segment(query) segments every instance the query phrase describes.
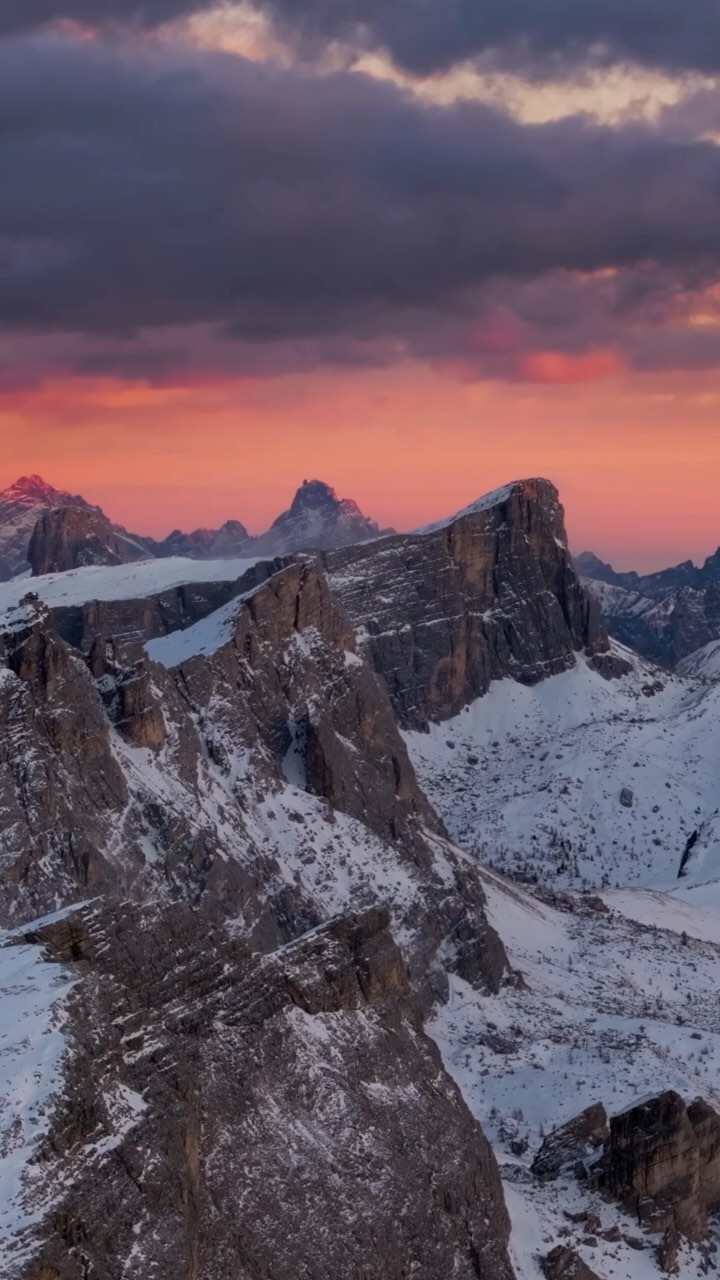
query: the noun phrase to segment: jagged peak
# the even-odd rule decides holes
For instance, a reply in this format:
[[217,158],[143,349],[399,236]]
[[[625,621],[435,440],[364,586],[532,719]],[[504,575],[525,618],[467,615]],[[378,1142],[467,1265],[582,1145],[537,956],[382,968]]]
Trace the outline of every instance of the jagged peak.
[[302,484],[295,493],[291,506],[291,511],[303,508],[325,506],[339,506],[341,501],[337,496],[335,489],[327,483],[317,478],[303,480]]

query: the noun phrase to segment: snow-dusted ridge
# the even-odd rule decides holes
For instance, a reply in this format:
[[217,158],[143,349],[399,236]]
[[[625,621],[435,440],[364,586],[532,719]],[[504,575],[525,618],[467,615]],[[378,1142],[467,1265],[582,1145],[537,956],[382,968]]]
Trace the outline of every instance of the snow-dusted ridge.
[[436,532],[453,524],[458,520],[470,515],[490,509],[507,501],[514,489],[521,488],[528,483],[536,483],[531,481],[514,481],[485,494],[454,514],[413,530],[417,534],[426,534]]
[[0,584],[0,622],[29,593],[35,593],[48,607],[77,606],[95,600],[114,601],[145,597],[186,584],[235,581],[263,557],[197,561],[182,557],[136,561],[130,564],[107,567],[93,566],[33,578],[21,577]]

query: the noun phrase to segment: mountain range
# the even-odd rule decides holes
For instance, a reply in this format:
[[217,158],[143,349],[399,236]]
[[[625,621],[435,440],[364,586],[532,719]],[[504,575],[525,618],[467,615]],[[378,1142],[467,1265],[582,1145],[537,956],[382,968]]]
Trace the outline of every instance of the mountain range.
[[321,480],[305,480],[298,490],[289,509],[279,515],[266,533],[254,538],[238,520],[230,520],[217,529],[199,529],[186,533],[176,529],[161,541],[128,532],[83,498],[54,488],[38,475],[23,476],[0,493],[0,582],[30,570],[36,575],[92,565],[113,565],[149,557],[186,556],[203,559],[216,559],[243,555],[284,555],[303,548],[332,548],[381,536],[378,524],[362,514],[354,500],[338,498],[333,489]]
[[720,636],[720,548],[699,567],[691,561],[646,576],[633,572],[616,572],[592,553],[586,552],[575,558],[576,567],[598,603],[611,635],[646,657],[670,668],[711,677],[720,674],[716,655]]
[[[516,480],[423,530],[377,537],[353,505],[332,501],[339,546],[328,545],[327,487],[311,481],[268,539],[236,544],[224,557],[133,554],[142,544],[79,500],[45,504],[65,537],[49,541],[47,516],[28,534],[36,570],[63,552],[72,564],[0,584],[0,1273],[10,1280],[191,1280],[446,1280],[656,1280],[665,1273],[693,1280],[716,1269],[720,1171],[720,1039],[716,1033],[720,963],[720,685],[666,671],[613,639],[570,554],[558,492],[547,479]],[[89,534],[87,564],[72,550]]]

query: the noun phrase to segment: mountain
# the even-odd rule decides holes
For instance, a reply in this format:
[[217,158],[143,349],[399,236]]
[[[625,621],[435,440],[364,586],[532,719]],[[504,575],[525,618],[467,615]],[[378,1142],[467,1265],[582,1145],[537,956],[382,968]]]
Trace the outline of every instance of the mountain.
[[110,522],[100,510],[84,506],[66,505],[50,509],[42,513],[34,526],[28,550],[28,557],[33,577],[91,565],[106,566],[125,564],[147,557],[147,547]]
[[212,561],[177,557],[84,567],[0,586],[0,969],[0,1232],[10,1280],[142,1279],[157,1275],[325,1277],[538,1280],[543,1275],[657,1280],[672,1265],[682,1280],[713,1271],[713,1212],[720,1204],[717,990],[720,979],[720,821],[717,802],[719,686],[662,672],[612,641],[570,558],[558,492],[546,479],[517,480],[431,527],[346,547]]
[[650,575],[641,576],[634,572],[618,573],[591,553],[584,553],[575,560],[576,567],[598,604],[611,635],[649,659],[673,669],[720,637],[720,549],[699,568],[690,561]]
[[449,518],[414,533],[334,552],[324,559],[332,583],[355,626],[366,658],[387,683],[401,726],[419,728],[456,714],[465,704],[485,693],[493,680],[509,677],[530,685],[575,666],[581,652],[605,675],[623,674],[626,662],[613,653],[598,613],[581,587],[568,552],[563,513],[555,487],[544,479],[513,482]]
[[[178,528],[161,541],[129,532],[83,499],[57,490],[37,476],[21,478],[0,495],[0,582],[27,571],[29,565],[30,543],[36,524],[42,516],[46,517],[35,541],[33,573],[38,574],[93,564],[126,563],[141,556],[163,558],[182,556],[209,560],[254,555],[279,556],[303,549],[328,549],[379,537],[380,527],[361,512],[357,504],[349,499],[339,499],[332,488],[320,480],[304,481],[288,510],[280,515],[266,533],[254,538],[238,520],[229,520],[217,529],[198,529],[186,534]],[[52,514],[69,506],[76,509],[71,517]]]
[[264,554],[282,555],[294,550],[327,549],[370,540],[380,536],[381,531],[378,525],[363,514],[357,504],[349,499],[339,499],[332,488],[321,480],[305,480],[296,493],[290,508],[277,517],[269,531],[257,540],[257,549]]
[[34,527],[39,517],[47,511],[68,506],[92,510],[83,498],[54,488],[37,475],[22,476],[14,483],[0,493],[0,581],[4,581],[29,570],[28,549]]

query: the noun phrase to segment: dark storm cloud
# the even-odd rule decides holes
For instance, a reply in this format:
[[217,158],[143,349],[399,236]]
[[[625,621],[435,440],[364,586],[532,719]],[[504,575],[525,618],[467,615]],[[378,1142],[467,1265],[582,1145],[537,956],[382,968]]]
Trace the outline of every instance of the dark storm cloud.
[[279,24],[287,35],[307,47],[330,40],[342,40],[355,47],[382,48],[389,52],[397,64],[414,73],[428,74],[479,56],[488,64],[551,73],[584,65],[633,62],[674,72],[681,70],[716,71],[720,66],[720,0],[694,0],[691,6],[676,0],[258,0],[258,6]]
[[219,318],[258,338],[324,327],[332,316],[365,323],[386,307],[438,302],[495,274],[533,275],[554,267],[588,270],[649,258],[687,270],[700,260],[713,270],[720,259],[720,151],[709,143],[668,141],[649,128],[602,129],[579,119],[538,127],[521,126],[482,104],[435,109],[361,76],[308,77],[231,58],[213,57],[185,65],[164,54],[129,59],[92,44],[38,40],[0,44],[0,162],[6,178],[0,210],[1,314],[8,323],[115,328]]
[[[193,57],[137,44],[113,51],[106,43],[39,37],[0,41],[0,326],[17,334],[82,333],[116,342],[117,350],[97,356],[107,367],[152,368],[154,356],[146,334],[173,328],[171,347],[156,346],[158,369],[165,372],[181,349],[176,332],[184,326],[203,326],[224,336],[223,361],[247,365],[252,351],[276,346],[280,368],[314,360],[383,361],[399,348],[431,354],[468,342],[471,350],[498,343],[489,319],[480,337],[473,317],[483,312],[483,297],[514,289],[523,333],[540,324],[521,314],[531,283],[554,278],[545,305],[574,310],[564,329],[591,341],[622,333],[624,312],[668,308],[676,291],[713,281],[720,267],[720,151],[711,144],[637,125],[611,130],[578,118],[542,126],[522,126],[483,104],[430,107],[386,84],[348,73],[317,77],[218,55]],[[556,283],[570,272],[588,273],[618,267],[610,303],[599,290]],[[127,344],[143,331],[146,345],[132,352]]]
[[211,6],[211,0],[147,0],[3,0],[0,4],[0,34],[14,34],[60,20],[71,20],[92,27],[113,23],[152,28],[174,19],[181,18]]

